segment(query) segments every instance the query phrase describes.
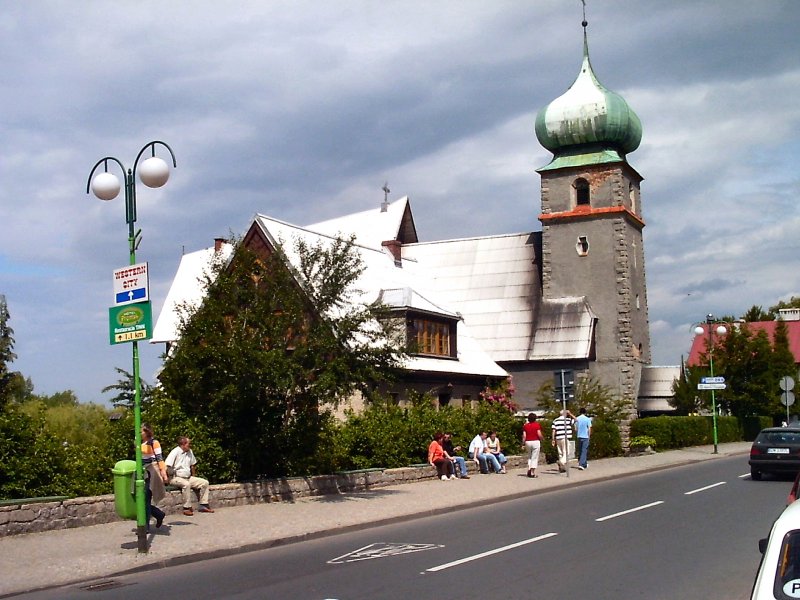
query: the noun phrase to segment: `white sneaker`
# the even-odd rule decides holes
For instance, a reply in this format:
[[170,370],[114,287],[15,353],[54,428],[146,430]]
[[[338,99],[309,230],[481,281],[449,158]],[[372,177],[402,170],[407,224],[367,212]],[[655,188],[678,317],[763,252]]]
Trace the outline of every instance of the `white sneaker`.
[[446,475],[442,475],[441,478],[442,481],[448,481],[448,477]]
[[584,467],[579,465],[577,467],[578,470],[584,470]]
[[448,478],[451,480],[455,480],[456,478],[456,476],[454,475],[452,475]]

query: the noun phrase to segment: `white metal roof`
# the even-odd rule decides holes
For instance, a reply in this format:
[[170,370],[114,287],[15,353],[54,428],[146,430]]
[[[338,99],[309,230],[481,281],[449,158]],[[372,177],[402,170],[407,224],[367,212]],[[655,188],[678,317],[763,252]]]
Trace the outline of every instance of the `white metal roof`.
[[430,283],[439,295],[447,299],[448,305],[461,314],[475,337],[495,361],[526,360],[532,343],[534,326],[534,298],[539,297],[539,287],[533,263],[535,258],[535,248],[530,233],[469,238],[403,245],[403,256],[418,263],[428,274]]
[[[380,244],[384,235],[391,240],[397,235],[408,200],[404,199],[389,205],[389,210],[378,215],[387,215],[395,207],[394,216],[400,215],[400,219],[382,222],[383,217],[367,212],[354,215],[352,223],[345,217],[309,227],[298,227],[264,215],[256,215],[254,221],[271,244],[281,244],[291,265],[299,264],[294,241],[301,238],[308,244],[332,244],[339,233],[346,237],[352,232],[358,234],[355,245],[365,268],[358,280],[349,301],[369,303],[388,298],[390,305],[414,308],[458,319],[458,312],[446,294],[440,292],[425,268],[413,261],[403,260],[398,267],[392,254]],[[201,301],[204,294],[200,281],[214,250],[208,249],[184,256],[157,323],[153,342],[177,341],[179,324],[177,309],[185,300],[194,305]],[[476,341],[465,322],[457,324],[458,354],[455,360],[413,356],[406,358],[404,368],[414,371],[445,372],[498,377],[507,376],[506,371],[497,365],[480,343]],[[356,227],[373,227],[367,236]],[[310,229],[318,226],[326,232],[319,233]]]
[[585,297],[568,297],[551,300],[544,300],[539,308],[536,327],[535,342],[528,358],[530,360],[551,360],[585,358],[590,356],[594,334],[594,326],[597,319]]

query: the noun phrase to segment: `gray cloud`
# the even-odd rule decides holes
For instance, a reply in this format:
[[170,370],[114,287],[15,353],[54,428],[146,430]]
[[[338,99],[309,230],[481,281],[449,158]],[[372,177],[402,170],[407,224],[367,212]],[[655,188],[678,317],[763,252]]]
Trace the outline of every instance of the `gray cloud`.
[[[117,379],[113,367],[130,368],[130,348],[108,346],[107,308],[111,302],[111,271],[127,263],[127,231],[121,199],[103,204],[84,192],[90,167],[107,154],[130,166],[141,146],[152,139],[165,140],[176,152],[178,167],[162,190],[137,187],[142,244],[137,258],[150,261],[152,294],[157,312],[184,248],[190,252],[245,226],[256,211],[301,224],[377,206],[386,180],[394,197],[410,194],[420,236],[432,239],[539,229],[539,177],[534,171],[549,160],[532,133],[536,111],[566,90],[578,73],[582,44],[580,2],[375,2],[355,1],[345,3],[285,2],[234,4],[205,1],[161,3],[146,0],[124,9],[108,1],[65,6],[59,2],[11,3],[0,16],[0,51],[5,58],[0,93],[0,133],[4,142],[0,168],[0,291],[8,297],[19,358],[13,366],[29,376],[42,394],[72,388],[83,401],[100,399],[100,389]],[[766,307],[800,290],[795,267],[798,181],[794,159],[800,150],[800,126],[797,9],[791,0],[710,2],[621,0],[588,5],[590,51],[595,72],[606,86],[624,95],[644,122],[644,143],[629,159],[642,176],[650,315],[655,363],[676,364],[690,344],[690,325],[708,313],[739,314],[754,304]],[[142,343],[143,375],[152,380],[161,350]]]

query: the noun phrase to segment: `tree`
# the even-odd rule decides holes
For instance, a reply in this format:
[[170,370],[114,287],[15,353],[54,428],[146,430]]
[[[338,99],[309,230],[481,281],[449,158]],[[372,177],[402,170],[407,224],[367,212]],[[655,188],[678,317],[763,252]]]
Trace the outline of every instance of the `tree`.
[[[135,387],[133,374],[119,367],[114,367],[118,374],[123,376],[116,383],[105,387],[100,391],[103,393],[116,390],[117,394],[109,400],[115,408],[123,407],[133,408],[135,401]],[[144,406],[149,403],[153,395],[153,388],[144,380],[140,376],[141,405]]]
[[710,403],[710,395],[699,392],[697,387],[700,382],[701,375],[706,374],[702,368],[688,367],[684,365],[681,369],[681,374],[673,383],[672,387],[673,397],[668,400],[669,404],[674,408],[677,415],[685,416],[698,413],[707,408]]
[[203,417],[238,466],[238,479],[305,472],[304,461],[315,452],[329,408],[358,390],[367,395],[375,384],[392,376],[402,355],[394,327],[383,306],[357,303],[355,284],[363,268],[352,242],[338,239],[328,247],[295,242],[296,265],[291,266],[281,247],[258,255],[238,241],[230,263],[217,262],[204,282],[208,294],[200,307],[183,307],[179,340],[159,376],[167,396],[176,399],[189,417]]
[[771,319],[776,317],[780,309],[791,308],[800,308],[800,296],[792,296],[789,301],[780,301],[775,305],[770,307],[769,311],[772,316]]
[[14,345],[13,330],[8,323],[10,316],[7,305],[5,296],[0,293],[0,410],[9,402],[9,387],[14,377],[14,373],[10,372],[8,365],[17,358],[13,351]]
[[[741,316],[742,320],[752,323],[752,322],[769,321],[774,319],[774,315],[764,311],[761,306],[753,305],[750,309]],[[722,319],[727,321],[731,321],[734,319]]]

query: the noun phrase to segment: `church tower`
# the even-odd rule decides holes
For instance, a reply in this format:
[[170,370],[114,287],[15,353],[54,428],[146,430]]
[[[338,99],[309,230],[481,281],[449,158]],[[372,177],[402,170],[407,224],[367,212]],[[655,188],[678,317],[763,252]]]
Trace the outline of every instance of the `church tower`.
[[644,225],[640,192],[641,175],[627,162],[627,156],[639,146],[642,134],[641,121],[622,97],[604,87],[595,76],[590,61],[584,20],[583,60],[579,74],[570,88],[538,113],[534,127],[539,142],[554,155],[552,161],[538,170],[541,176],[542,272],[543,297],[545,301],[569,297],[584,297],[596,317],[593,359],[588,370],[597,379],[636,405],[642,368],[651,358],[642,229]]

